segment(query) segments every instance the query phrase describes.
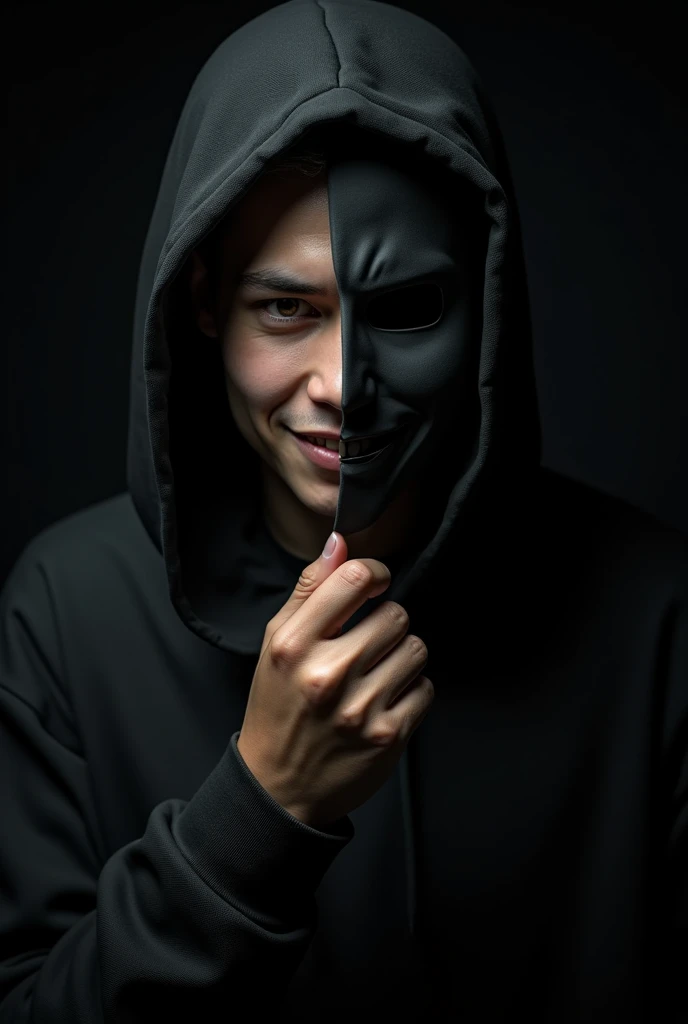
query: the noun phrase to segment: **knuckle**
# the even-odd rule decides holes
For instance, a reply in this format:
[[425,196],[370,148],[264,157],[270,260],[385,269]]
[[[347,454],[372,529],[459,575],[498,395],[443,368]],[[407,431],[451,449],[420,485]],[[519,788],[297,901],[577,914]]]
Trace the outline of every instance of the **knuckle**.
[[362,561],[352,560],[347,563],[342,567],[341,574],[341,578],[349,584],[357,588],[361,588],[367,586],[373,581],[374,575],[372,569]]
[[350,705],[340,709],[337,718],[337,727],[338,731],[347,733],[360,731],[365,719],[365,709],[359,705]]
[[378,725],[369,733],[367,738],[369,743],[374,747],[387,748],[391,747],[396,741],[398,737],[397,730],[388,726]]
[[412,635],[407,635],[405,639],[412,655],[419,659],[427,660],[428,656],[428,649],[422,639],[415,635],[411,634]]
[[290,665],[297,663],[303,655],[303,644],[297,635],[292,632],[281,631],[278,629],[272,637],[270,647],[274,662]]
[[398,603],[393,601],[389,601],[384,603],[383,607],[391,621],[395,626],[399,626],[405,629],[408,627],[410,621],[409,616],[405,608]]
[[317,571],[315,567],[309,564],[302,569],[295,587],[295,592],[297,593],[310,592],[317,580]]
[[336,681],[330,668],[326,666],[311,665],[304,674],[300,682],[300,689],[309,703],[316,706],[325,702],[331,697]]

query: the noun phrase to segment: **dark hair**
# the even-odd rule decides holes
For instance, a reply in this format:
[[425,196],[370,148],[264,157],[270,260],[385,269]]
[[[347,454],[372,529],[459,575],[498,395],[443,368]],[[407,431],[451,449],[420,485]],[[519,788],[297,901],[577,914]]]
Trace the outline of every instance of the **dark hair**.
[[295,171],[310,176],[316,176],[327,167],[327,156],[324,148],[306,138],[301,140],[269,161],[263,173],[268,175],[287,173]]

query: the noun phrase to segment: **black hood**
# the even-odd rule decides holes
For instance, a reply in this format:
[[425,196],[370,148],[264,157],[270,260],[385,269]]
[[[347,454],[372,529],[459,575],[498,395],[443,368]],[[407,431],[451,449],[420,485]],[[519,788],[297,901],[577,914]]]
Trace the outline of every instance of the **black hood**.
[[281,606],[296,581],[297,558],[265,563],[264,544],[252,545],[260,526],[261,487],[258,457],[240,435],[229,410],[220,351],[200,335],[192,316],[186,273],[190,254],[255,182],[269,161],[316,129],[363,131],[430,161],[478,197],[484,243],[476,252],[480,290],[480,328],[475,334],[473,394],[477,411],[469,459],[454,460],[445,452],[438,463],[433,526],[419,547],[394,564],[392,585],[379,600],[405,600],[419,594],[455,543],[481,548],[484,570],[505,538],[513,544],[515,524],[542,456],[533,364],[529,304],[518,212],[498,125],[473,68],[461,49],[445,33],[413,13],[373,0],[292,0],[268,10],[237,30],[216,49],[196,78],[182,112],[167,159],[142,258],[136,304],[132,360],[127,474],[129,491],[147,532],[165,559],[172,603],[186,626],[223,650],[257,653],[267,620]]

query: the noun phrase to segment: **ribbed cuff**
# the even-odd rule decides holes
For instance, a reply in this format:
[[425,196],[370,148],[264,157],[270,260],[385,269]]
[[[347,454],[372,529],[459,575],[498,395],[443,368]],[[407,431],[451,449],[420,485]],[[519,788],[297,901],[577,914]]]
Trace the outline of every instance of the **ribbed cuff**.
[[287,811],[263,788],[247,766],[237,748],[238,731],[232,735],[224,755],[176,819],[173,830],[175,837],[186,857],[209,886],[248,917],[267,915],[271,919],[290,920],[314,893],[337,853],[344,848],[356,832],[348,815],[331,825],[331,832],[323,832],[306,825]]

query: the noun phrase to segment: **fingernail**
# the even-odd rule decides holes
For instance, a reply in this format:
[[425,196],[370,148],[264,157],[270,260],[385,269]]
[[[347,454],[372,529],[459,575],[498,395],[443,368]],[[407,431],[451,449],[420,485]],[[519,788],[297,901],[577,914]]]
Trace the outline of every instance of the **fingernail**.
[[323,550],[323,557],[328,558],[334,553],[336,546],[337,540],[335,531],[328,538]]

